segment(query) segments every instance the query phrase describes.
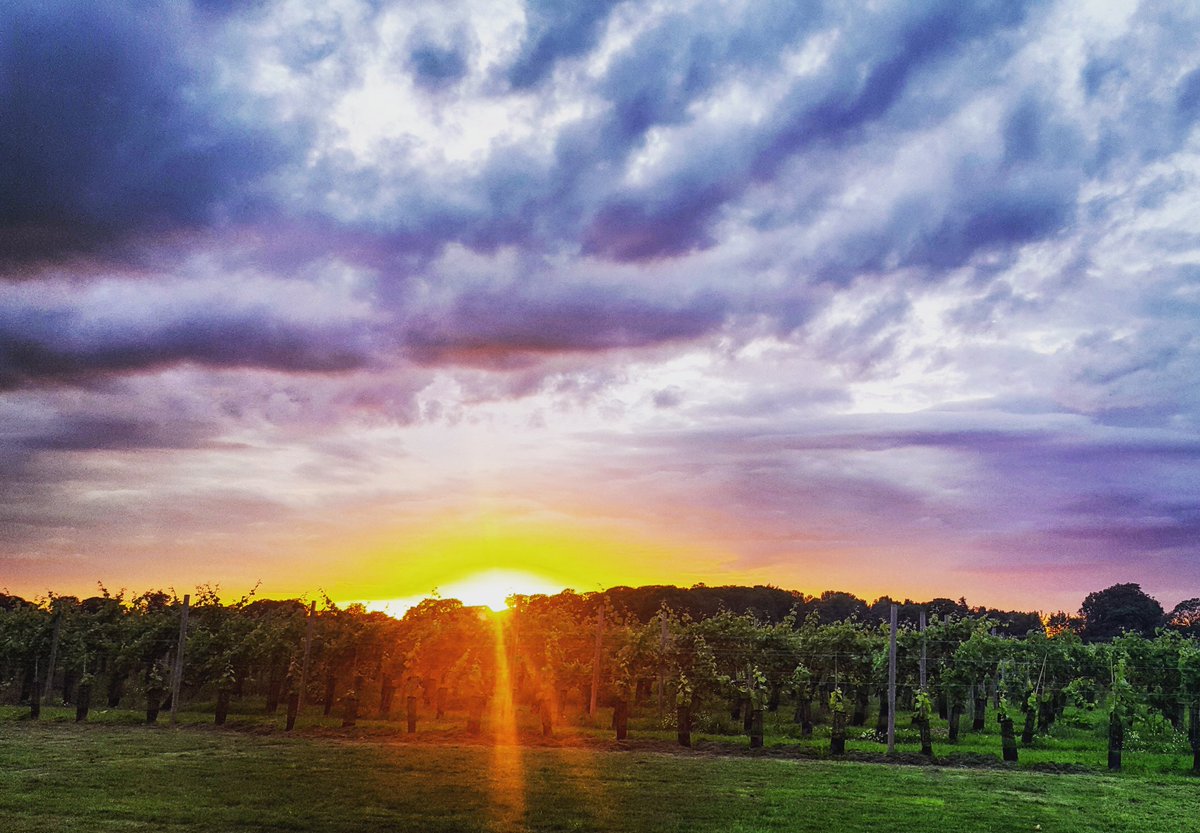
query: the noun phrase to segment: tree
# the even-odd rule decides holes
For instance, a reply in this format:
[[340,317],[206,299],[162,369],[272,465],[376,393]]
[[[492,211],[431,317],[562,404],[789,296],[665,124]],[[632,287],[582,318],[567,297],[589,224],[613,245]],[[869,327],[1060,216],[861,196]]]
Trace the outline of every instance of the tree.
[[1167,617],[1167,626],[1187,636],[1194,638],[1200,638],[1200,598],[1194,598],[1179,602]]
[[829,623],[850,620],[850,619],[865,620],[869,614],[869,609],[865,601],[850,593],[829,590],[822,593],[820,597],[808,605],[808,609],[816,610],[820,616],[821,623]]
[[1082,603],[1080,613],[1083,618],[1083,637],[1087,642],[1108,641],[1126,631],[1134,631],[1151,638],[1156,628],[1163,624],[1164,612],[1160,603],[1141,590],[1140,585],[1132,583],[1114,585],[1106,589],[1089,594]]
[[1078,616],[1072,616],[1064,611],[1060,610],[1049,615],[1045,623],[1045,631],[1049,637],[1055,637],[1067,632],[1080,634],[1083,628],[1083,619]]

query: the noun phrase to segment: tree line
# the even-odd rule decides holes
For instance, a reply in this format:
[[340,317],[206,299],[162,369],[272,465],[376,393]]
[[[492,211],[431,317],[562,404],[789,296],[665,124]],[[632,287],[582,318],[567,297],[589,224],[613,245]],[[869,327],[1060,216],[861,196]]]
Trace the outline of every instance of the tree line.
[[[1189,733],[1196,767],[1200,764],[1200,600],[1185,601],[1169,612],[1131,583],[1089,594],[1077,614],[1048,616],[967,606],[965,600],[867,601],[839,591],[810,596],[770,587],[620,587],[601,592],[511,597],[509,610],[499,615],[449,599],[426,599],[398,619],[354,605],[246,598],[224,603],[212,587],[200,587],[189,607],[178,698],[192,708],[213,708],[220,723],[233,701],[274,713],[286,702],[292,714],[305,704],[330,716],[336,708],[351,725],[359,713],[388,720],[402,708],[411,732],[419,719],[466,713],[469,732],[480,732],[485,706],[499,697],[538,716],[544,733],[553,734],[568,706],[611,709],[617,738],[625,737],[631,712],[655,716],[687,745],[691,733],[739,723],[752,745],[761,744],[763,714],[787,708],[803,736],[828,727],[831,753],[844,750],[847,727],[864,726],[873,714],[880,732],[888,719],[889,628],[885,617],[896,604],[896,708],[910,713],[927,751],[933,714],[947,722],[949,744],[993,715],[1001,728],[1007,757],[1050,730],[1068,706],[1108,710],[1110,753],[1119,767],[1124,733],[1139,720],[1157,719]],[[146,708],[148,720],[172,705],[169,679],[176,666],[183,601],[173,593],[154,591],[131,597],[102,590],[93,597],[54,596],[32,601],[0,595],[0,697],[12,704],[75,704],[83,719],[91,705]]]

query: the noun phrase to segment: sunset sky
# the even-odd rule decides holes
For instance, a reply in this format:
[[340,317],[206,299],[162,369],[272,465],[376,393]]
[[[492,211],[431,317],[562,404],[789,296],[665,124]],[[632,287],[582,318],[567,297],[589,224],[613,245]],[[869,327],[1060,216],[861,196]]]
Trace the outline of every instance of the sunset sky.
[[0,588],[22,595],[216,583],[236,596],[261,580],[260,594],[383,600],[447,590],[488,569],[519,571],[517,591],[653,583],[769,583],[805,591],[959,597],[990,606],[1075,610],[1086,592],[1133,580],[1169,607],[1200,590],[1200,8],[1181,2],[634,2],[303,0],[154,2],[8,0],[0,9]]

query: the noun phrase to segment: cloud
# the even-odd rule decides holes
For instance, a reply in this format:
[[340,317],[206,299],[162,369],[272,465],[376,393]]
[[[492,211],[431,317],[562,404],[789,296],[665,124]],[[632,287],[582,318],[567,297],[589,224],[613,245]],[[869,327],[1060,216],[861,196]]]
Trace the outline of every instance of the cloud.
[[0,144],[0,236],[5,261],[50,257],[68,251],[95,251],[130,238],[206,224],[251,212],[255,201],[254,183],[285,155],[283,145],[275,136],[236,114],[236,107],[216,90],[211,68],[202,67],[185,35],[189,23],[179,7],[166,4],[130,4],[116,1],[82,4],[7,3],[0,26],[0,72],[6,80],[0,90],[0,121],[6,126]]
[[652,346],[669,342],[695,339],[715,332],[725,319],[726,308],[719,298],[709,295],[673,304],[630,298],[585,287],[571,291],[548,288],[545,297],[525,292],[479,292],[457,296],[450,309],[418,316],[408,325],[403,339],[409,351],[421,361],[504,366],[513,362],[520,364],[546,354],[588,352]]
[[184,449],[201,447],[211,435],[212,427],[190,421],[166,423],[145,419],[97,416],[71,416],[57,421],[44,432],[21,435],[7,434],[6,440],[27,451],[96,451],[102,449]]
[[[796,158],[828,146],[844,148],[870,140],[864,129],[887,118],[906,96],[912,98],[901,120],[921,119],[930,104],[916,87],[922,71],[933,72],[939,61],[950,62],[966,46],[987,35],[995,35],[1021,23],[1027,13],[1021,4],[983,4],[969,10],[960,3],[932,4],[907,18],[890,10],[879,14],[876,19],[844,21],[850,33],[838,29],[837,50],[815,74],[799,77],[774,104],[770,114],[751,127],[732,136],[737,145],[718,151],[719,160],[703,152],[692,157],[696,165],[683,164],[668,178],[656,178],[651,185],[602,202],[587,236],[586,250],[626,261],[673,255],[712,245],[709,229],[722,208],[758,183],[773,179]],[[692,83],[685,87],[693,95],[706,93],[715,75],[710,69],[707,75],[682,74]],[[642,242],[627,240],[627,229],[640,226],[649,229]],[[978,79],[979,66],[972,66],[964,85],[968,90]],[[675,69],[661,60],[654,71],[666,75]],[[746,50],[746,40],[729,42]],[[796,25],[794,35],[804,32],[805,26]],[[983,55],[996,62],[1005,56]]]
[[467,74],[471,57],[471,48],[466,31],[459,29],[445,42],[427,32],[419,31],[410,38],[408,45],[407,65],[418,85],[429,90],[440,90],[452,86],[463,79]]
[[8,300],[0,309],[0,390],[36,384],[81,384],[130,373],[160,370],[186,362],[216,368],[263,368],[292,373],[341,372],[363,367],[371,360],[370,334],[349,320],[308,314],[252,298],[220,297],[211,286],[158,284],[148,290],[125,282],[99,282],[81,295],[70,294],[58,304],[46,302],[53,285],[27,284],[9,293]]
[[517,89],[528,88],[541,82],[551,73],[558,62],[585,54],[596,44],[601,27],[620,0],[600,0],[582,4],[552,0],[533,0],[526,8],[528,24],[520,52],[508,71],[508,81]]
[[[861,5],[752,1],[685,5],[609,3],[150,3],[8,4],[0,19],[0,410],[5,427],[0,496],[19,530],[6,552],[72,553],[91,529],[109,554],[172,534],[157,518],[173,499],[193,508],[172,516],[195,551],[230,548],[209,512],[234,516],[256,553],[285,539],[310,553],[344,544],[348,521],[412,528],[431,510],[469,519],[469,504],[494,501],[526,517],[567,519],[643,532],[665,524],[713,543],[736,569],[783,571],[855,561],[892,578],[985,575],[1006,559],[1082,582],[1135,558],[1180,567],[1196,521],[1197,301],[1196,13],[1177,4],[1101,5],[932,0]],[[252,531],[291,525],[310,516],[296,538]],[[124,501],[133,533],[111,519]]]

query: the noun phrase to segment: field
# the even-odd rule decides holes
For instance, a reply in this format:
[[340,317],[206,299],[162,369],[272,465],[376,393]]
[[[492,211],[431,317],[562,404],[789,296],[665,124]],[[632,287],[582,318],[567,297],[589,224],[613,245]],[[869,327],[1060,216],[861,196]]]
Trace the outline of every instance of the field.
[[[401,735],[393,724],[364,723],[345,731],[313,715],[291,736],[248,714],[223,730],[210,726],[202,713],[187,713],[181,726],[142,726],[135,712],[95,712],[95,722],[77,726],[65,709],[47,709],[39,723],[19,718],[26,710],[0,708],[0,819],[5,833],[69,831],[471,831],[917,831],[1200,831],[1200,779],[1187,775],[1181,755],[1131,755],[1127,771],[1113,776],[1097,769],[1102,762],[1090,729],[1077,729],[1025,751],[1020,768],[978,767],[991,737],[967,733],[957,757],[941,760],[975,765],[912,766],[816,759],[817,741],[807,747],[774,733],[765,751],[752,755],[737,738],[701,737],[695,750],[675,750],[664,733],[647,733],[620,746],[582,718],[548,741],[526,731],[519,746],[466,737],[456,722],[428,722],[416,736]],[[858,739],[851,744],[852,755],[878,754],[879,745]],[[1053,758],[1072,772],[1039,771]]]

